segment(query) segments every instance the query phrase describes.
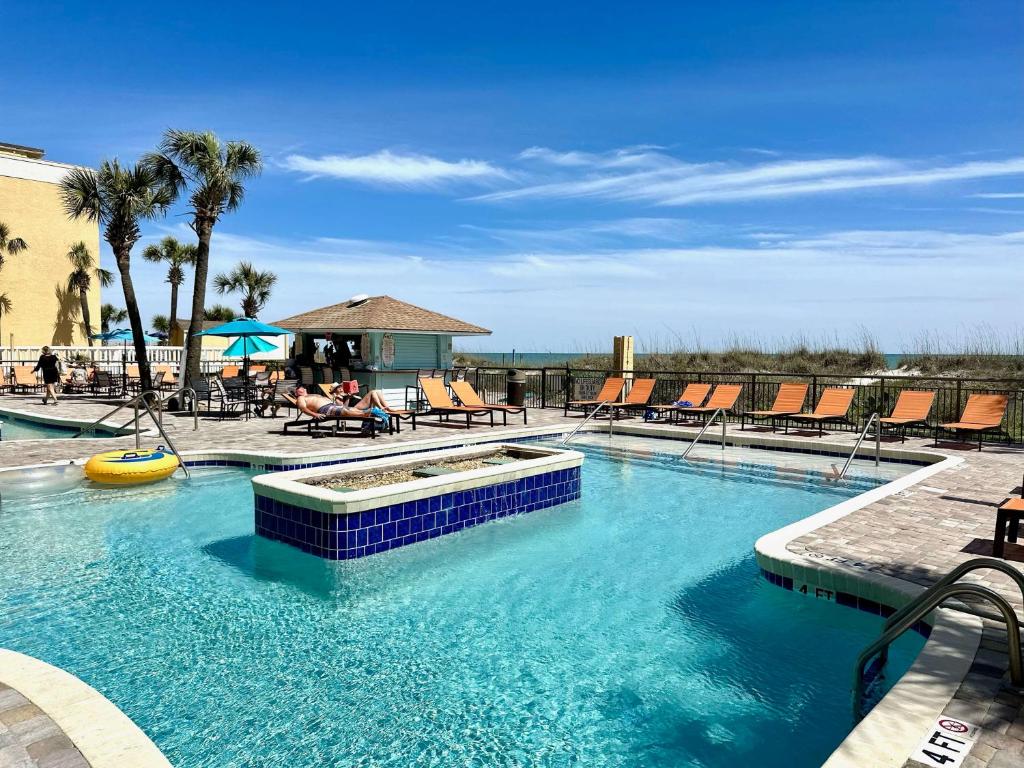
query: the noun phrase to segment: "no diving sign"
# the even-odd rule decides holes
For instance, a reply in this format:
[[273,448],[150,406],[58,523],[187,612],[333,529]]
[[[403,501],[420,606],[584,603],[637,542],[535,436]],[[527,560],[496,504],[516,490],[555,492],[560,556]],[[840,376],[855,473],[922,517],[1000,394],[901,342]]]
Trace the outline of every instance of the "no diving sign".
[[943,766],[943,768],[959,768],[975,743],[974,738],[977,732],[976,726],[954,718],[940,716],[910,758],[929,766]]

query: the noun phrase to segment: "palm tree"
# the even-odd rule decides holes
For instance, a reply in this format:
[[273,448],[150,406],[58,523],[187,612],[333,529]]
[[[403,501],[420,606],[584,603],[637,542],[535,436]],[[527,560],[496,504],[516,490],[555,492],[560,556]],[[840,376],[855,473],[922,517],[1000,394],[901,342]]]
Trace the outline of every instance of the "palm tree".
[[13,256],[27,249],[29,247],[23,238],[11,236],[9,226],[0,221],[0,270],[4,266],[5,254]]
[[[3,316],[9,314],[13,308],[13,303],[6,293],[0,293],[0,348],[1,350],[3,345],[2,332],[2,320]],[[11,351],[13,355],[13,349]]]
[[172,236],[166,236],[158,244],[151,244],[143,250],[142,255],[145,260],[152,262],[165,262],[168,266],[166,282],[171,285],[170,315],[165,319],[167,323],[167,329],[160,329],[153,325],[154,329],[163,331],[170,335],[177,322],[178,289],[185,279],[185,266],[195,266],[197,247],[191,244],[182,244]]
[[115,307],[113,304],[106,303],[101,306],[101,329],[103,333],[110,332],[112,324],[123,322],[128,316],[127,311],[122,308]]
[[272,288],[278,277],[271,271],[261,272],[256,270],[250,262],[240,261],[230,273],[215,275],[214,284],[218,293],[242,292],[241,306],[244,317],[255,318],[265,305],[269,299]]
[[95,262],[85,243],[81,241],[72,245],[67,256],[72,265],[72,271],[68,278],[67,289],[69,293],[78,292],[84,327],[89,347],[93,346],[91,322],[88,300],[88,293],[91,288],[93,276],[97,279],[101,287],[108,287],[113,284],[115,278],[112,272],[98,266]]
[[213,132],[167,130],[158,151],[145,156],[144,162],[176,193],[186,188],[190,189],[191,225],[198,238],[190,323],[187,338],[198,343],[188,343],[186,358],[187,379],[199,378],[202,337],[197,335],[202,329],[202,318],[205,304],[212,230],[223,214],[236,210],[242,202],[245,192],[244,181],[261,173],[262,160],[258,149],[243,141],[222,142]]
[[215,304],[210,307],[206,308],[203,313],[203,319],[206,321],[217,321],[226,322],[235,319],[236,313],[231,308],[221,304]]
[[152,317],[150,325],[154,332],[169,335],[171,326],[167,316],[161,314],[157,314]]
[[138,364],[142,391],[150,390],[151,384],[144,330],[130,270],[131,249],[141,236],[139,221],[162,216],[174,199],[174,191],[161,181],[154,169],[144,163],[137,163],[132,167],[121,166],[116,159],[103,161],[98,170],[77,168],[69,172],[61,182],[61,194],[65,209],[71,217],[98,222],[104,226],[104,239],[109,243],[114,254],[120,276]]

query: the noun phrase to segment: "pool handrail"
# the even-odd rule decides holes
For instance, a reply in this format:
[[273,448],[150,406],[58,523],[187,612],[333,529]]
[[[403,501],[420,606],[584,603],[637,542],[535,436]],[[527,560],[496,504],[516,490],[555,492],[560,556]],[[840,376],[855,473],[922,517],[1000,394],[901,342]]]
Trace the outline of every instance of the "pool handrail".
[[685,449],[680,458],[685,459],[693,448],[713,423],[718,416],[722,416],[722,424],[721,449],[724,450],[726,446],[726,431],[727,423],[724,417],[725,413],[725,408],[717,408],[706,421],[697,435],[687,448]]
[[[603,408],[608,406],[613,402],[610,400],[603,400],[586,416],[584,420],[579,424],[561,441],[561,445],[565,445]],[[612,426],[614,419],[609,415],[609,436],[612,436]]]
[[842,469],[838,475],[837,479],[844,478],[852,463],[872,423],[876,423],[875,444],[875,467],[879,466],[880,462],[880,453],[881,433],[880,416],[878,412],[874,412],[868,419],[858,438],[852,451],[846,461]]

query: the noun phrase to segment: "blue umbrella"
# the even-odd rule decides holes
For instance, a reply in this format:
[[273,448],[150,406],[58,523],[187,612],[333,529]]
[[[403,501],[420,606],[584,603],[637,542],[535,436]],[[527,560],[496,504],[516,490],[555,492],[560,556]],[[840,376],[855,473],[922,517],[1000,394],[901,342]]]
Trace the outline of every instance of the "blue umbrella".
[[[263,323],[253,318],[237,318],[222,325],[194,334],[198,336],[205,335],[227,337],[242,337],[233,344],[241,342],[244,346],[250,341],[268,343],[255,337],[286,335],[292,333],[289,330]],[[243,363],[243,380],[244,396],[246,403],[245,410],[246,418],[249,418],[248,354],[244,352]]]
[[293,333],[286,329],[266,324],[252,318],[238,318],[217,327],[199,332],[194,335],[206,335],[228,337],[243,336],[270,336],[285,335]]
[[[95,340],[108,341],[120,341],[127,342],[135,340],[131,329],[116,329],[106,332],[92,335],[91,338]],[[144,343],[151,343],[160,341],[160,339],[147,334],[143,334]]]
[[274,345],[257,336],[244,336],[236,338],[224,351],[223,355],[229,357],[247,357],[253,354],[270,351],[276,348]]

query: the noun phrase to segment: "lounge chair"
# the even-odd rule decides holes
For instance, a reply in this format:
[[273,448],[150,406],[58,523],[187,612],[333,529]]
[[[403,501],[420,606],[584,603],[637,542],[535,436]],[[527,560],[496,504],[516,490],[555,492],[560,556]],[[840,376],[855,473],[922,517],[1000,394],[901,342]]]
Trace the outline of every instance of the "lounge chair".
[[822,394],[815,409],[812,413],[802,413],[792,415],[786,418],[802,423],[816,424],[819,428],[819,436],[823,436],[823,428],[825,423],[837,423],[841,422],[850,423],[848,413],[856,393],[855,388],[843,388],[835,387],[825,389]]
[[671,413],[679,407],[676,403],[683,402],[690,402],[695,407],[702,405],[705,401],[712,388],[712,384],[698,383],[692,383],[687,385],[677,399],[675,403],[648,406],[647,409],[658,413],[667,412]]
[[618,418],[620,411],[629,411],[639,409],[645,409],[653,393],[656,383],[656,379],[651,378],[635,379],[625,398],[621,401],[609,404],[612,418]]
[[32,366],[24,365],[16,365],[13,369],[13,386],[15,390],[27,391],[39,391],[43,386],[32,370]]
[[996,523],[993,544],[993,557],[1004,558],[1005,550],[1005,539],[1012,543],[1017,542],[1021,522],[1024,521],[1024,481],[1022,481],[1022,497],[1011,497],[1003,501],[997,509]]
[[983,434],[990,431],[999,430],[1008,406],[1008,396],[1003,394],[971,394],[968,400],[959,422],[941,424],[936,428],[935,441],[937,446],[940,428],[959,434],[965,432],[969,433],[973,432],[978,435],[978,451],[982,449]]
[[117,380],[109,371],[97,370],[93,373],[93,378],[90,387],[92,394],[97,395],[102,394],[109,397],[117,396],[122,393],[122,386],[118,376]]
[[[305,427],[310,435],[328,430],[332,436],[337,436],[339,425],[344,433],[346,423],[351,421],[361,424],[369,424],[369,435],[373,440],[378,435],[377,420],[372,414],[358,415],[352,414],[314,418],[310,416],[301,417],[283,424],[283,432],[287,433],[289,428],[300,427]],[[281,395],[290,405],[298,410],[297,400],[290,394],[286,392]],[[391,420],[388,430],[393,434],[397,420]]]
[[741,416],[741,430],[745,428],[745,423],[748,418],[752,421],[761,420],[770,420],[774,432],[777,428],[777,420],[783,418],[799,414],[803,407],[809,385],[802,383],[781,383],[772,406],[770,410],[759,410],[744,412]]
[[572,401],[567,399],[564,411],[564,416],[568,415],[569,410],[582,410],[585,416],[591,410],[606,402],[611,403],[616,402],[621,393],[625,383],[625,379],[621,377],[609,377],[605,381],[596,398],[592,400],[582,400]]
[[907,427],[918,425],[927,426],[927,420],[933,405],[935,397],[935,391],[907,390],[902,390],[890,416],[880,418],[879,421],[882,428],[891,427],[897,430],[901,437],[901,442],[905,442]]
[[680,415],[700,416],[705,420],[717,410],[731,412],[735,406],[742,391],[742,385],[722,384],[715,387],[714,391],[704,406],[682,407],[677,407],[673,412]]
[[10,380],[4,370],[0,367],[0,392],[9,391],[13,391],[15,384],[14,386],[13,380]]
[[[456,406],[449,396],[443,379],[437,378],[419,378],[419,385],[428,404],[428,410],[415,414],[421,416],[438,415],[440,423],[448,421],[452,415],[465,416],[467,429],[471,428],[473,416],[487,416],[490,421],[490,426],[494,427],[494,411],[487,408],[464,406]],[[414,431],[416,427],[416,417],[412,421]]]
[[[384,411],[394,420],[394,431],[400,432],[400,423],[402,419],[412,420],[415,414],[415,411],[409,410],[388,408]],[[323,395],[333,400],[334,396],[332,390],[335,385],[334,383],[322,383],[317,385]]]
[[463,406],[480,409],[485,409],[502,414],[503,425],[507,425],[507,414],[523,414],[525,426],[527,423],[527,410],[525,406],[519,406],[503,404],[488,404],[482,399],[469,382],[462,380],[452,380],[449,385],[457,398]]
[[240,375],[240,370],[238,365],[227,365],[222,368],[219,374],[221,380],[236,378]]

